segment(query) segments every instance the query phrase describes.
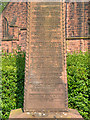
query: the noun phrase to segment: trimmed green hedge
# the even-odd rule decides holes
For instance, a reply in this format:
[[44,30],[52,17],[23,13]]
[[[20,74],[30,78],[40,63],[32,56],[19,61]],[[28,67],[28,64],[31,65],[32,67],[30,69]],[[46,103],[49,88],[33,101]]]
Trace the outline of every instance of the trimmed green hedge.
[[11,109],[21,108],[23,107],[23,103],[24,97],[23,99],[24,93],[24,78],[25,62],[25,53],[19,52],[16,53],[18,54],[12,54],[10,53],[9,55],[5,54],[2,56],[2,115],[3,113],[2,118],[4,118],[5,119],[9,117],[9,114]]
[[[23,99],[24,93],[24,79],[25,61],[25,53],[19,52],[16,53],[18,54],[8,54],[10,55],[5,54],[3,55],[2,60],[2,102],[2,118],[6,119],[7,118],[9,117],[10,110],[13,109],[19,108],[23,108],[23,103],[24,97]],[[89,86],[90,88],[88,81],[89,83],[89,72],[88,57],[89,57],[88,53],[82,54],[83,53],[76,54],[74,53],[73,55],[69,54],[67,56],[67,70],[68,88],[68,98],[69,108],[73,108],[78,110],[81,115],[87,120],[89,120],[89,114],[88,116],[89,110],[88,106],[89,106],[88,100],[89,94]]]
[[89,88],[90,90],[89,80],[90,76],[89,75],[89,54],[87,52],[84,54],[81,52],[78,54],[75,53],[73,54],[72,55],[68,53],[67,58],[67,72],[68,88],[68,102],[69,108],[73,108],[78,110],[79,112],[83,117],[84,118],[87,120],[89,120],[89,100],[88,102],[89,98]]

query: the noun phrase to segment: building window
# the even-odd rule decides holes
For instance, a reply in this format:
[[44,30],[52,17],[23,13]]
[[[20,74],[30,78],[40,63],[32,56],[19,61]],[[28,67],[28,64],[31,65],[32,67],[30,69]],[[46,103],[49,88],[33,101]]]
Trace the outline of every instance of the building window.
[[74,11],[74,2],[72,2],[72,8]]
[[90,36],[90,3],[89,1],[88,10],[88,32]]
[[9,53],[9,49],[7,49],[7,53]]
[[88,23],[88,32],[90,36],[90,20]]
[[74,31],[72,31],[72,37],[74,37]]
[[8,22],[6,18],[4,16],[3,25],[3,36],[5,39],[8,35]]

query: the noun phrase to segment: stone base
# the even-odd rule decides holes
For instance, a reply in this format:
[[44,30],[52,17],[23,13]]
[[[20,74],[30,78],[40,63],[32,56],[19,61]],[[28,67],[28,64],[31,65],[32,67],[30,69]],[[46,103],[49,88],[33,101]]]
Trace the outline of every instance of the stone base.
[[80,114],[79,114],[77,110],[73,109],[68,109],[68,112],[54,112],[42,113],[38,112],[40,113],[33,112],[29,113],[31,112],[23,112],[22,109],[15,109],[17,110],[12,110],[10,114],[9,119],[13,118],[11,119],[16,118],[25,118],[23,119],[27,118],[25,119],[30,118],[28,119],[33,118],[33,120],[36,119],[34,120],[38,119],[37,120],[41,119],[39,120],[45,119],[43,120],[48,119],[49,120],[53,118],[53,120],[58,120],[62,118],[70,118],[68,119],[73,118],[74,118],[74,119],[75,120],[76,117],[76,120],[78,118],[84,120]]

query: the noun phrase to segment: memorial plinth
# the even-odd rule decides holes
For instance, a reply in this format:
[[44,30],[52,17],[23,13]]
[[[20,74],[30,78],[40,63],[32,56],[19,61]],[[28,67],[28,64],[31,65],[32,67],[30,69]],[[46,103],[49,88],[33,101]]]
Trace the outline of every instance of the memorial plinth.
[[[24,113],[22,113],[17,116],[16,117],[25,118],[39,118],[37,117],[46,118],[52,118],[56,117],[60,118],[65,117],[69,118],[74,117],[73,115],[77,114],[76,117],[80,117],[78,113],[76,111],[70,110],[68,109],[67,84],[66,63],[66,57],[65,52],[66,54],[65,45],[65,10],[64,3],[60,2],[30,2],[32,3],[28,3],[28,7],[27,28],[27,37],[26,46],[27,44],[26,51],[26,62],[25,77],[24,106]],[[11,119],[13,115],[12,116],[13,111],[10,116]]]

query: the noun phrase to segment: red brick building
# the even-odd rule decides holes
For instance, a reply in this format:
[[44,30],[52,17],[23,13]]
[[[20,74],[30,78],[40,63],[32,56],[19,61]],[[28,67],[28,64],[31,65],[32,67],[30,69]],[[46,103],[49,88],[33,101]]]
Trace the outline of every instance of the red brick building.
[[90,36],[90,2],[79,2],[75,3],[67,3],[66,6],[66,36],[67,46],[67,50],[68,52],[77,51],[85,51],[89,49],[90,49],[89,47],[90,43],[89,44]]
[[13,52],[13,49],[16,49],[18,44],[19,45],[22,47],[22,50],[25,50],[25,43],[26,37],[27,17],[27,3],[23,2],[10,2],[10,4],[9,2],[3,11],[2,14],[2,47],[4,51],[9,52]]
[[[67,50],[68,52],[79,51],[85,51],[89,49],[90,43],[89,44],[90,36],[90,4],[87,2],[68,2],[69,3],[65,3],[65,9],[66,7],[65,16],[66,19],[65,24],[66,44]],[[22,50],[25,50],[26,46],[25,43],[27,35],[27,3],[25,2],[9,2],[3,11],[2,14],[2,47],[4,51],[9,52],[13,52],[13,50],[17,48],[17,45],[20,45]]]

